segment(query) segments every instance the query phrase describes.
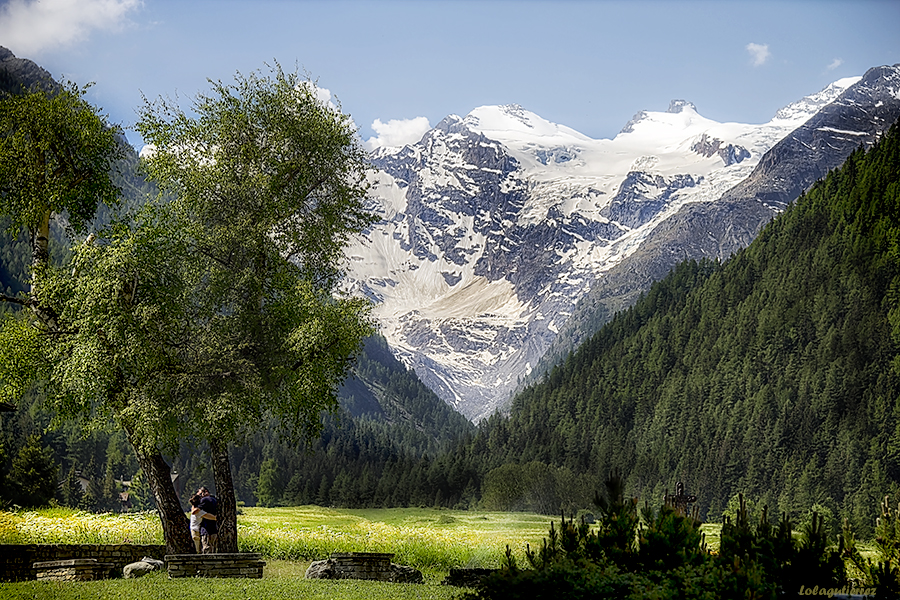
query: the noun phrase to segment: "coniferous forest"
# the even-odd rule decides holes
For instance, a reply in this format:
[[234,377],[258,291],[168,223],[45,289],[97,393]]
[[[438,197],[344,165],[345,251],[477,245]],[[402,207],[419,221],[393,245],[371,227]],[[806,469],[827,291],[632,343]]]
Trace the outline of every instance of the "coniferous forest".
[[[701,516],[716,521],[741,492],[755,507],[799,521],[813,505],[836,526],[845,517],[859,535],[870,535],[881,498],[900,495],[900,151],[900,130],[896,125],[875,147],[857,152],[770,223],[750,246],[724,262],[684,262],[544,377],[513,399],[508,415],[496,414],[475,427],[446,406],[393,357],[383,338],[371,338],[341,393],[342,413],[325,417],[324,435],[307,449],[287,445],[263,422],[252,442],[232,450],[237,498],[249,504],[286,505],[311,503],[351,507],[412,505],[534,510],[554,514],[587,508],[610,471],[622,471],[626,493],[656,503],[680,481],[696,497]],[[94,498],[86,500],[68,485],[46,490],[60,501],[105,508],[127,478],[137,507],[148,498],[135,462],[119,432],[97,431],[82,439],[74,427],[50,431],[37,395],[2,420],[2,496],[7,503],[20,500],[26,462],[43,463],[47,474],[62,482],[80,471],[94,482]],[[212,478],[203,447],[185,449],[171,459],[183,491]],[[0,248],[0,286],[10,294],[21,290],[26,244],[8,238]]]
[[897,495],[900,419],[898,366],[900,266],[900,136],[897,126],[871,151],[859,150],[764,229],[752,245],[723,264],[686,262],[678,267],[629,310],[624,311],[536,385],[516,397],[509,418],[494,417],[482,426],[474,444],[483,444],[494,464],[536,461],[600,477],[618,467],[626,476],[627,494],[657,500],[679,480],[697,497],[701,513],[716,519],[738,492],[794,519],[815,503],[850,521],[858,531],[871,532],[874,510],[883,494]]

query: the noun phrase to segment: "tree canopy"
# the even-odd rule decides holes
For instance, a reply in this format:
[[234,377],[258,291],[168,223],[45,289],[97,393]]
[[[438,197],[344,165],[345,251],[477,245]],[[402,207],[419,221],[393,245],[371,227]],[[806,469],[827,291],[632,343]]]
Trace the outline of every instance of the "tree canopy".
[[49,222],[52,215],[63,215],[73,230],[82,231],[95,214],[98,204],[114,204],[119,196],[119,189],[113,184],[110,174],[116,160],[121,157],[121,149],[116,136],[119,130],[109,125],[103,116],[83,98],[87,89],[71,84],[53,92],[38,90],[0,96],[0,216],[10,217],[9,233],[14,236],[24,227],[31,235],[34,265],[48,260]]

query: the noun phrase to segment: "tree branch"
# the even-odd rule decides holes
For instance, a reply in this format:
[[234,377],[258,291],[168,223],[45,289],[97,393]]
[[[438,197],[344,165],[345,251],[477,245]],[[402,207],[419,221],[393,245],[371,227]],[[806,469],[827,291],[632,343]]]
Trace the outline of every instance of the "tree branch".
[[25,300],[17,297],[9,296],[4,294],[0,294],[0,301],[8,302],[16,304],[23,306],[29,306],[32,302],[29,300]]

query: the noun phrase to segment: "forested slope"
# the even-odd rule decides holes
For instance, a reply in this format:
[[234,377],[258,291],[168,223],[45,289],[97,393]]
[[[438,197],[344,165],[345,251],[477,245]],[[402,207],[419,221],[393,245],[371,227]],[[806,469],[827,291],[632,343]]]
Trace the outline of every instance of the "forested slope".
[[509,419],[496,417],[485,423],[473,444],[481,445],[493,464],[536,461],[602,477],[616,467],[626,474],[628,493],[658,500],[680,480],[696,496],[703,512],[716,519],[737,491],[795,517],[817,502],[851,519],[861,532],[872,526],[878,498],[900,492],[900,379],[896,370],[900,314],[900,132],[896,125],[871,151],[855,151],[842,168],[831,172],[762,231],[757,240],[724,264],[685,262],[630,309],[618,315],[540,383],[516,396]]

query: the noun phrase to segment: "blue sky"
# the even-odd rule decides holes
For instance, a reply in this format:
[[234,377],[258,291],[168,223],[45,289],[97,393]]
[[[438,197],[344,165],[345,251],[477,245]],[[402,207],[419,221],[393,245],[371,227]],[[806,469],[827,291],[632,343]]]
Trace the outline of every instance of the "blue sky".
[[[480,105],[517,103],[551,121],[564,124],[594,138],[611,138],[639,110],[665,110],[672,98],[691,100],[703,116],[720,121],[764,123],[783,105],[817,91],[838,78],[862,74],[872,66],[900,63],[900,2],[893,0],[672,1],[462,0],[326,1],[42,0],[0,0],[0,43],[18,56],[34,60],[59,79],[95,83],[88,98],[126,128],[134,124],[142,93],[151,99],[177,94],[186,107],[191,96],[208,88],[207,78],[230,81],[237,70],[247,74],[277,60],[286,70],[306,71],[336,97],[369,143],[408,141],[449,114],[464,115]],[[134,146],[142,143],[134,131],[126,131]]]

